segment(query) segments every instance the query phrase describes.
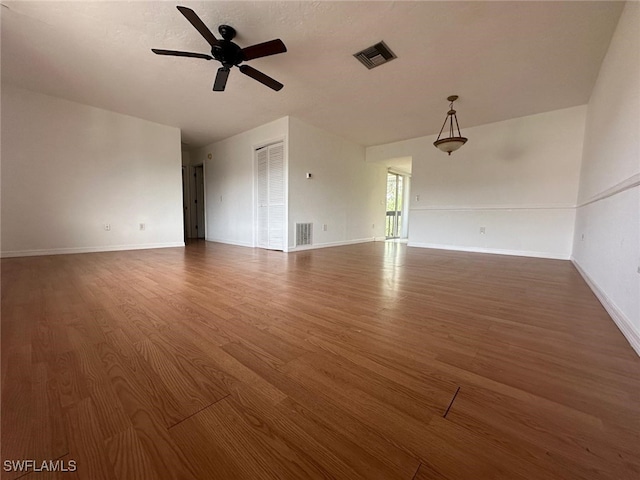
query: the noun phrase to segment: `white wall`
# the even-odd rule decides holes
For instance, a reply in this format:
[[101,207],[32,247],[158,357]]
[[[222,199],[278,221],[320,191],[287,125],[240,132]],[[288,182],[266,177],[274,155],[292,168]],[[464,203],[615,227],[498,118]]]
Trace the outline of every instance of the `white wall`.
[[[184,245],[182,229],[181,158],[179,129],[20,89],[2,84],[2,178],[1,188],[2,256],[13,256],[160,247]],[[146,223],[146,229],[140,232],[139,223]],[[105,223],[111,224],[111,231],[104,231]]]
[[[458,111],[463,126],[462,134],[470,139],[460,150],[449,156],[432,146],[436,136],[423,137],[367,149],[367,161],[382,161],[386,158],[413,156],[409,230],[409,245],[427,247],[568,259],[571,252],[586,108],[581,106],[464,129],[464,109],[460,104]],[[480,227],[485,227],[485,234],[480,233]]]
[[[285,117],[191,152],[191,161],[193,165],[205,163],[206,240],[245,246],[255,246],[255,222],[254,179],[254,148],[280,140],[285,142],[285,166],[287,162],[287,141],[289,118]],[[207,157],[211,153],[211,160]]]
[[[365,148],[291,117],[289,140],[289,249],[295,248],[295,223],[313,223],[313,248],[375,240],[374,237],[384,237],[386,185],[386,168],[382,165],[370,164],[365,161]],[[312,173],[312,178],[306,178],[306,173]],[[327,231],[322,229],[326,223]]]
[[573,251],[573,260],[636,351],[640,353],[640,101],[640,3],[627,2],[603,63],[588,106],[583,158]]
[[[191,152],[191,164],[205,163],[205,180],[207,240],[244,246],[255,246],[255,178],[254,151],[257,147],[282,140],[285,146],[287,214],[286,251],[295,249],[295,222],[314,222],[314,242],[311,248],[368,241],[384,235],[384,204],[386,181],[386,168],[381,165],[372,165],[365,162],[364,148],[291,117],[286,117]],[[311,179],[306,178],[307,171],[313,174]],[[322,224],[327,224],[327,231],[322,230]]]

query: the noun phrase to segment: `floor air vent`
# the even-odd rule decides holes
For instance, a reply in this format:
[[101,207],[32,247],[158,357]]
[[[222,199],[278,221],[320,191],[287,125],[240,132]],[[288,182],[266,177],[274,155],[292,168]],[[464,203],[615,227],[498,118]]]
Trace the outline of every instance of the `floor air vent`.
[[369,69],[375,68],[396,58],[396,56],[383,41],[378,43],[355,54],[354,55],[359,61]]
[[312,245],[312,223],[296,223],[296,246],[307,245]]

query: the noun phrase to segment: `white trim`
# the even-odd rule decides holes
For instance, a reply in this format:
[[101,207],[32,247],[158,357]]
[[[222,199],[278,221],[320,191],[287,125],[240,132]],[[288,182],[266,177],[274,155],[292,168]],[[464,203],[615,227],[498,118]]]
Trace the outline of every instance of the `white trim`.
[[640,356],[640,333],[625,314],[620,310],[608,296],[586,272],[581,268],[576,259],[572,256],[570,259],[572,263],[577,270],[591,289],[600,302],[637,354]]
[[385,241],[387,240],[386,236],[376,236],[378,237],[374,237],[373,241],[379,242],[380,241]]
[[87,247],[65,248],[35,250],[13,251],[5,251],[0,254],[1,258],[25,257],[32,256],[59,255],[66,254],[71,254],[92,253],[118,251],[150,249],[164,248],[185,247],[185,242],[173,242],[171,243],[145,244],[106,246]]
[[245,242],[232,240],[221,239],[219,238],[206,238],[205,241],[225,244],[239,246],[243,247],[256,248],[254,247],[256,246],[249,242]]
[[394,174],[406,177],[411,177],[411,173],[393,168],[394,167],[389,167],[387,171],[391,174]]
[[578,204],[577,207],[578,208],[585,206],[610,197],[640,185],[640,173],[638,173],[601,192],[595,195],[594,195],[584,202]]
[[449,211],[467,211],[490,210],[497,210],[501,211],[508,210],[571,210],[576,208],[576,204],[559,204],[555,205],[545,204],[532,204],[528,205],[461,205],[423,206],[417,206],[413,205],[409,211],[420,210]]
[[285,251],[290,252],[308,250],[315,249],[332,247],[349,245],[363,243],[371,242],[375,241],[374,237],[370,237],[366,238],[344,241],[323,243],[319,244],[305,245],[301,246],[291,247]]
[[524,251],[474,247],[458,246],[444,245],[440,244],[422,243],[413,242],[409,241],[407,245],[411,247],[427,248],[444,250],[461,251],[479,253],[498,254],[502,255],[519,256],[550,259],[569,260],[569,254],[555,254],[547,252]]
[[599,193],[592,196],[583,202],[575,204],[516,204],[510,205],[498,204],[476,205],[427,205],[423,206],[414,204],[411,206],[410,211],[417,210],[444,211],[455,211],[502,210],[545,210],[574,209],[582,207],[618,194],[630,189],[640,186],[640,173],[638,173]]

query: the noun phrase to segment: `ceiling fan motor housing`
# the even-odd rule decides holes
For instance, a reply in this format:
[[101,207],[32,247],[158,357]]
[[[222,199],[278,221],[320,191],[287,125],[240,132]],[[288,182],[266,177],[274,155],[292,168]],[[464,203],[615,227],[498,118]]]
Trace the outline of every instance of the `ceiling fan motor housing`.
[[226,67],[238,66],[244,59],[240,47],[229,40],[223,40],[217,45],[212,47],[211,53],[214,58],[222,63]]

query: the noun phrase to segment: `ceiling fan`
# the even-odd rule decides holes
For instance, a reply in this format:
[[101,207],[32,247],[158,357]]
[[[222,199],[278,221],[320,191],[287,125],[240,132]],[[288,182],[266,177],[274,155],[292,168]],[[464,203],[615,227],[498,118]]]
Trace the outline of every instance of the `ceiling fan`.
[[242,73],[278,92],[284,85],[249,65],[239,65],[243,62],[259,58],[286,52],[287,50],[282,40],[277,39],[247,47],[242,48],[232,41],[236,34],[236,30],[232,27],[227,25],[220,25],[218,29],[222,39],[218,40],[192,9],[182,6],[176,7],[184,16],[198,31],[211,46],[211,55],[191,52],[157,49],[151,49],[155,54],[162,55],[188,57],[219,61],[222,65],[218,70],[213,87],[213,91],[224,91],[231,68],[236,65]]

